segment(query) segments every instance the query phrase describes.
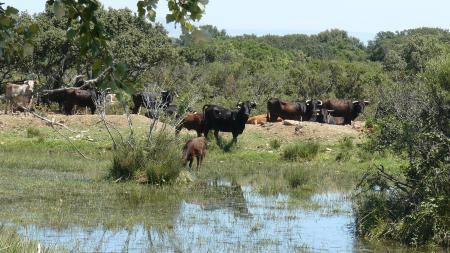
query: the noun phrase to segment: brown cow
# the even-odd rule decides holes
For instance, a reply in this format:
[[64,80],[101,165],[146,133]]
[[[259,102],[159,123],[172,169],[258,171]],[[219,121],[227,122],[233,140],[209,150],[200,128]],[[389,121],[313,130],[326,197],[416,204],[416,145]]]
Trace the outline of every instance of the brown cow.
[[180,129],[185,128],[189,130],[195,130],[197,133],[198,138],[202,135],[204,128],[204,123],[203,114],[201,113],[188,113],[184,118],[180,124],[176,126],[176,132],[177,134],[182,130]]
[[344,117],[344,124],[351,124],[351,121],[355,119],[359,114],[363,112],[365,108],[369,103],[368,101],[353,101],[342,99],[328,99],[322,101],[322,108],[330,110],[330,115],[334,117]]
[[[260,114],[262,115],[258,115],[250,117],[247,121],[246,124],[262,125],[266,123],[267,123],[267,115],[265,114]],[[283,119],[279,117],[278,117],[276,121],[276,122],[280,122],[284,120]]]
[[197,137],[188,141],[183,148],[183,167],[184,165],[185,167],[189,160],[189,168],[191,168],[193,162],[195,156],[197,160],[197,170],[198,170],[202,163],[205,156],[206,152],[207,141],[205,137]]

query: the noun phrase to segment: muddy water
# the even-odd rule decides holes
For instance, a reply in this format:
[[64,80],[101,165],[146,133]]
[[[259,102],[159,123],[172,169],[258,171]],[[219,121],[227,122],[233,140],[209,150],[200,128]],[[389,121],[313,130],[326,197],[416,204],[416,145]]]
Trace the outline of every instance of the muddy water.
[[21,226],[15,226],[20,234],[30,239],[37,240],[46,246],[63,247],[74,252],[374,252],[412,252],[404,248],[370,245],[355,239],[353,228],[350,202],[344,193],[331,193],[317,194],[310,197],[309,201],[315,208],[307,208],[302,205],[292,202],[289,196],[281,194],[268,197],[256,193],[248,186],[232,186],[226,183],[219,183],[219,187],[229,187],[233,189],[233,196],[215,201],[206,201],[199,199],[188,201],[184,200],[176,207],[180,209],[173,226],[164,229],[136,224],[127,229],[108,229],[100,226],[88,229],[77,226],[61,229],[31,225]]

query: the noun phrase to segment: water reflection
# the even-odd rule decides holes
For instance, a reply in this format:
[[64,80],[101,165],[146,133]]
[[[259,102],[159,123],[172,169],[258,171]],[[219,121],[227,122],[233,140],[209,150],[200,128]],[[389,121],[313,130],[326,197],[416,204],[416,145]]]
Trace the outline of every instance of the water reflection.
[[[32,225],[18,226],[19,234],[40,242],[47,246],[61,246],[75,252],[233,252],[368,252],[377,251],[377,247],[366,243],[356,241],[351,230],[352,224],[351,208],[348,197],[341,193],[328,193],[312,195],[310,201],[318,203],[322,208],[314,209],[306,209],[290,205],[289,196],[281,194],[274,196],[263,196],[254,192],[249,186],[240,186],[226,182],[214,182],[207,187],[211,187],[212,196],[195,196],[181,201],[177,206],[178,210],[172,212],[177,213],[173,226],[164,228],[148,225],[136,224],[128,229],[111,229],[100,226],[93,228],[86,228],[74,226],[63,229],[45,228]],[[407,252],[400,249],[392,248],[391,252]]]

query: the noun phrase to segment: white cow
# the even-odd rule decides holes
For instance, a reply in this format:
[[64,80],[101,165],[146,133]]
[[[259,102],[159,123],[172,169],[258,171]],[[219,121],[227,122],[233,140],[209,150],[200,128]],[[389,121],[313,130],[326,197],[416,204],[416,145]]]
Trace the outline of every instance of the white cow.
[[6,90],[5,95],[6,103],[5,114],[9,113],[8,112],[8,106],[10,109],[12,113],[13,111],[13,106],[15,105],[19,105],[25,107],[29,109],[31,106],[34,86],[38,82],[34,80],[28,80],[21,84],[8,83],[6,86]]

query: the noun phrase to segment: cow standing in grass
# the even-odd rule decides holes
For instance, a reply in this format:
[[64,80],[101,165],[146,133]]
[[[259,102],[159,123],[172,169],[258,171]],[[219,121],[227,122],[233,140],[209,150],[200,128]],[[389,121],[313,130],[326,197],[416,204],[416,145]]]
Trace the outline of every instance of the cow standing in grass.
[[237,109],[227,109],[221,106],[215,105],[206,105],[203,107],[204,121],[204,135],[207,136],[210,130],[214,130],[214,134],[217,140],[219,131],[226,132],[231,132],[233,136],[233,142],[236,143],[237,141],[237,136],[243,133],[246,123],[249,118],[252,109],[256,108],[256,102],[245,101],[238,104]]
[[5,98],[6,100],[5,114],[7,114],[9,108],[13,112],[14,106],[18,105],[26,108],[31,109],[32,100],[34,87],[37,81],[32,80],[28,80],[21,84],[8,83],[6,86]]
[[202,163],[205,156],[206,152],[207,141],[205,137],[197,137],[190,140],[184,145],[183,150],[183,166],[185,166],[189,161],[189,169],[190,167],[191,169],[194,158],[194,156],[197,160],[197,165],[196,169],[198,170]]

